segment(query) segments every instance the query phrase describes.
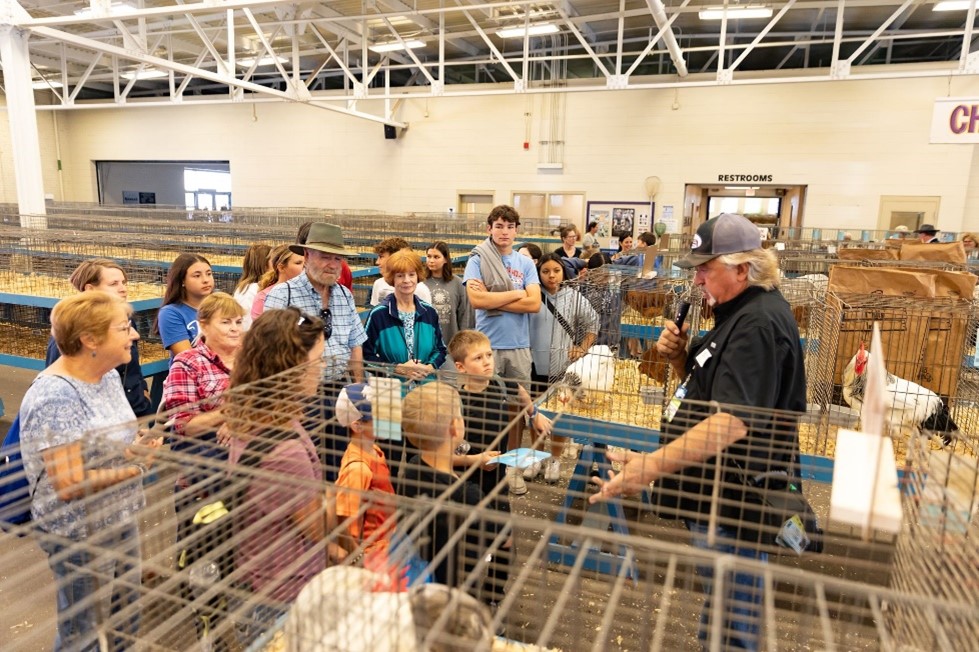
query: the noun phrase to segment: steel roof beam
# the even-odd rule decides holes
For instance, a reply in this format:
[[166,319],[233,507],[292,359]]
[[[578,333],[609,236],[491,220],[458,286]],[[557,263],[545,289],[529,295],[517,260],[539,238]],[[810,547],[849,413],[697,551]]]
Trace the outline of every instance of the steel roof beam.
[[780,10],[756,36],[752,41],[741,53],[738,57],[731,65],[729,70],[734,71],[755,48],[793,5],[796,0],[790,0],[787,4],[783,6]]
[[[34,27],[32,31],[85,48],[111,55],[115,58],[120,57],[124,59],[137,61],[142,65],[149,65],[179,73],[200,77],[217,83],[240,88],[286,101],[301,103],[377,122],[403,127],[403,125],[369,113],[349,110],[316,102],[309,102],[308,89],[306,93],[307,99],[302,99],[295,93],[291,94],[204,69],[196,68],[150,55],[132,52],[116,46],[88,39],[78,35],[63,32],[47,27]],[[118,89],[118,77],[115,76],[114,86]],[[114,63],[116,76],[118,74],[117,67]]]

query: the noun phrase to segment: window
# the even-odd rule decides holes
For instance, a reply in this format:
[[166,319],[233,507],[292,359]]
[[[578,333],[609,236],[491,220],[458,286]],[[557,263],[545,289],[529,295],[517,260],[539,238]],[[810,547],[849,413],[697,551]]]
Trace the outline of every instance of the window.
[[187,167],[184,171],[185,206],[189,209],[205,210],[214,211],[231,209],[231,179],[230,172],[210,169],[198,169]]

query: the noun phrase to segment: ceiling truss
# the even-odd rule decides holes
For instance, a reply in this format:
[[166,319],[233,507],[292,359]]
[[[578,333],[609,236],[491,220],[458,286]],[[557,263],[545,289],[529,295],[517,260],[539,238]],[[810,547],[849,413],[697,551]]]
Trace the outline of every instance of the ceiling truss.
[[[0,0],[0,24],[28,34],[32,78],[53,95],[54,101],[38,109],[61,110],[208,103],[287,101],[398,126],[398,99],[483,94],[566,92],[905,77],[975,75],[979,70],[974,6],[962,12],[934,12],[932,3],[921,0],[785,0],[769,4],[773,15],[761,20],[735,20],[731,11],[720,21],[700,20],[698,10],[725,3],[701,0],[580,0],[495,2],[420,0],[345,0],[295,3],[260,0],[128,0],[133,6],[102,0],[72,3],[49,0]],[[525,28],[542,23],[556,25],[557,34],[504,38],[497,32],[504,27]],[[555,85],[553,70],[567,76]],[[370,49],[380,45],[390,49],[382,54]]]

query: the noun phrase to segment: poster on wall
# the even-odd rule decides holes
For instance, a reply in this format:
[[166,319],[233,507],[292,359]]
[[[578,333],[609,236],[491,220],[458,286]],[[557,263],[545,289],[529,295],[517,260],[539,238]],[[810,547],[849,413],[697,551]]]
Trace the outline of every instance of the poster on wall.
[[156,205],[156,196],[155,192],[139,192],[139,204],[149,204]]
[[652,230],[651,216],[648,210],[640,212],[635,224],[635,233],[640,234]]
[[666,226],[666,233],[679,233],[679,227],[678,222],[674,213],[674,206],[664,206],[663,209],[660,221]]
[[647,202],[638,202],[592,201],[587,204],[588,222],[597,222],[599,226],[597,235],[600,245],[604,249],[617,249],[619,239],[625,235],[634,236],[637,228],[637,217],[654,208]]
[[131,191],[123,190],[122,193],[123,204],[139,204],[139,197],[140,193],[137,191]]

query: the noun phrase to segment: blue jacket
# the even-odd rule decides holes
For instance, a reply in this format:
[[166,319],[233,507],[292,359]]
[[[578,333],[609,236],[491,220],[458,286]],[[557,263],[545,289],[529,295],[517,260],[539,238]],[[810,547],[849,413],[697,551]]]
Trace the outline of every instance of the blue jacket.
[[367,339],[363,346],[364,361],[398,364],[413,360],[426,364],[430,364],[437,369],[442,365],[446,357],[446,349],[439,324],[438,312],[429,304],[414,296],[415,309],[414,342],[413,351],[409,354],[406,346],[404,327],[398,313],[396,296],[392,293],[379,305],[372,309],[367,318],[366,327]]

